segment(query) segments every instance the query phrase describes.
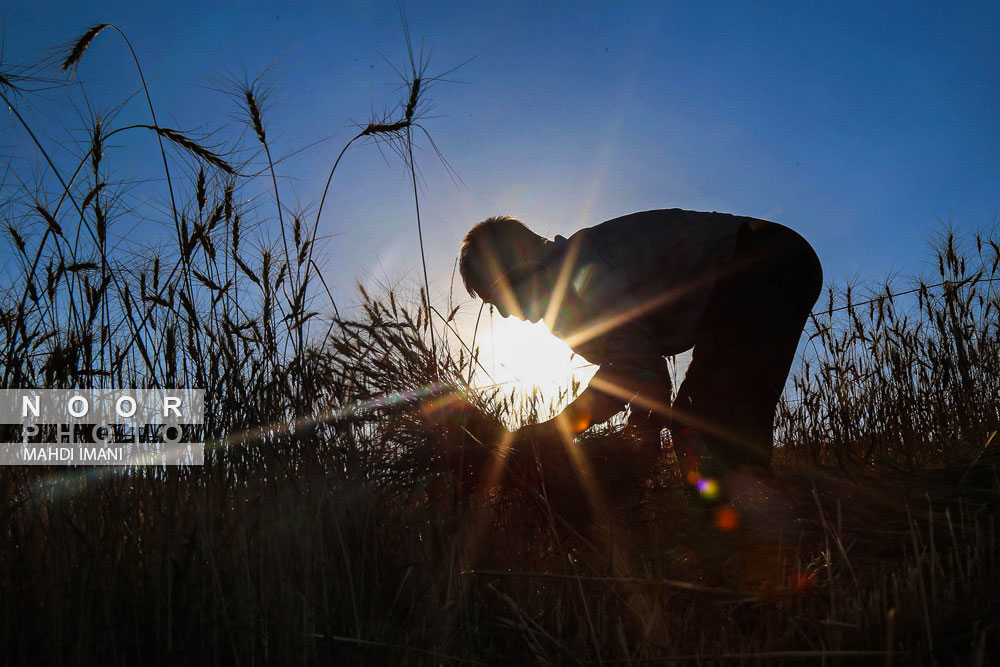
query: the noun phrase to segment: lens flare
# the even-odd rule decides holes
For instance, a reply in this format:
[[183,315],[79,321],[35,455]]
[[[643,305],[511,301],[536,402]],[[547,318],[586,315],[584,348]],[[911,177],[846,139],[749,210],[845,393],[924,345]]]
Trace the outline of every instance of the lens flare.
[[814,590],[817,584],[816,580],[815,573],[811,572],[805,572],[797,571],[792,575],[790,583],[792,588],[796,591],[802,593],[808,592]]
[[719,494],[719,488],[718,484],[714,479],[706,478],[702,478],[697,481],[696,486],[697,489],[703,498],[707,500],[713,500],[717,498]]
[[718,509],[715,513],[715,523],[718,528],[724,532],[732,532],[738,529],[740,522],[739,514],[736,509],[726,506]]

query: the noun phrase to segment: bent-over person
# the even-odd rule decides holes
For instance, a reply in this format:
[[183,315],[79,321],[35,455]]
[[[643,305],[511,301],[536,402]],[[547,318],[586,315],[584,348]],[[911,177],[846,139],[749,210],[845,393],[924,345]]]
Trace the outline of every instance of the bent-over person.
[[[721,213],[667,209],[632,213],[549,241],[511,216],[492,217],[475,225],[463,239],[459,267],[467,291],[495,307],[503,317],[511,315],[533,322],[541,320],[577,354],[599,367],[586,389],[553,419],[522,428],[514,437],[540,442],[579,433],[629,407],[629,422],[652,448],[658,448],[661,429],[669,426],[674,449],[688,479],[711,466],[717,476],[741,469],[764,475],[770,473],[774,416],[805,322],[822,288],[822,270],[814,250],[798,233],[778,223]],[[666,357],[693,349],[691,361],[674,399]]]

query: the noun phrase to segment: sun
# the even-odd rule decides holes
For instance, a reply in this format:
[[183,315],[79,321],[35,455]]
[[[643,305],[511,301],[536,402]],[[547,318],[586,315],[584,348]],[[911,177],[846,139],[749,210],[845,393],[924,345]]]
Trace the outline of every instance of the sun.
[[[512,388],[528,396],[536,389],[545,399],[543,409],[547,409],[548,401],[558,398],[560,391],[569,388],[574,379],[579,382],[581,391],[597,369],[584,359],[574,355],[567,344],[553,335],[543,323],[528,323],[512,317],[504,318],[494,315],[492,325],[492,334],[487,332],[482,343],[483,356],[494,382],[508,394]],[[553,407],[558,410],[570,401],[568,397]]]

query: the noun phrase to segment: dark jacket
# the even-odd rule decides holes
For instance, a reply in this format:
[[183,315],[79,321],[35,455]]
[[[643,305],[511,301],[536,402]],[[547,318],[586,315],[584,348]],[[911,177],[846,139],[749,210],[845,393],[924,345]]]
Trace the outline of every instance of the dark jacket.
[[560,304],[553,316],[544,319],[554,334],[565,340],[576,353],[600,367],[586,390],[565,411],[579,427],[603,421],[623,409],[642,382],[657,384],[669,392],[670,382],[663,357],[682,352],[695,346],[699,324],[715,282],[718,265],[733,256],[739,227],[753,218],[721,214],[671,209],[646,211],[623,216],[579,231],[567,239],[558,235],[548,247],[544,263],[545,284],[552,285],[553,298]]

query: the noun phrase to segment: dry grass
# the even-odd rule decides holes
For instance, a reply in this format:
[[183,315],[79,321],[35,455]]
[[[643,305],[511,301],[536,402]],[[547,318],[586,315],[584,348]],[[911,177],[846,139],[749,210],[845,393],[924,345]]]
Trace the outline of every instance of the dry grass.
[[[166,169],[172,205],[161,240],[142,248],[122,241],[130,222],[150,213],[125,205],[126,187],[115,183],[105,139],[120,129],[97,121],[79,144],[87,150],[29,194],[9,185],[3,196],[10,245],[0,307],[3,374],[8,387],[180,386],[207,387],[205,466],[135,470],[14,468],[0,469],[0,661],[4,664],[742,664],[994,665],[998,655],[997,455],[986,439],[998,426],[998,392],[997,243],[987,234],[966,248],[950,234],[938,247],[941,286],[920,288],[911,309],[888,288],[860,307],[849,293],[843,309],[816,318],[805,362],[781,416],[778,476],[761,501],[743,506],[739,531],[722,530],[716,512],[685,495],[669,453],[639,477],[628,464],[629,434],[612,427],[581,438],[594,486],[548,478],[538,487],[484,488],[477,456],[508,426],[531,419],[540,406],[501,393],[476,393],[465,384],[476,361],[440,317],[434,345],[427,296],[364,295],[351,316],[325,316],[313,256],[315,230],[293,215],[289,242],[276,248],[254,224],[253,182],[240,174],[274,170],[269,148],[262,164],[229,165],[233,155],[155,125],[147,126],[185,150]],[[359,135],[407,130],[423,86],[416,75],[407,89],[401,120],[370,124]],[[252,85],[242,92],[255,141],[269,147],[259,96]],[[78,68],[96,29],[79,40],[66,64]]]

